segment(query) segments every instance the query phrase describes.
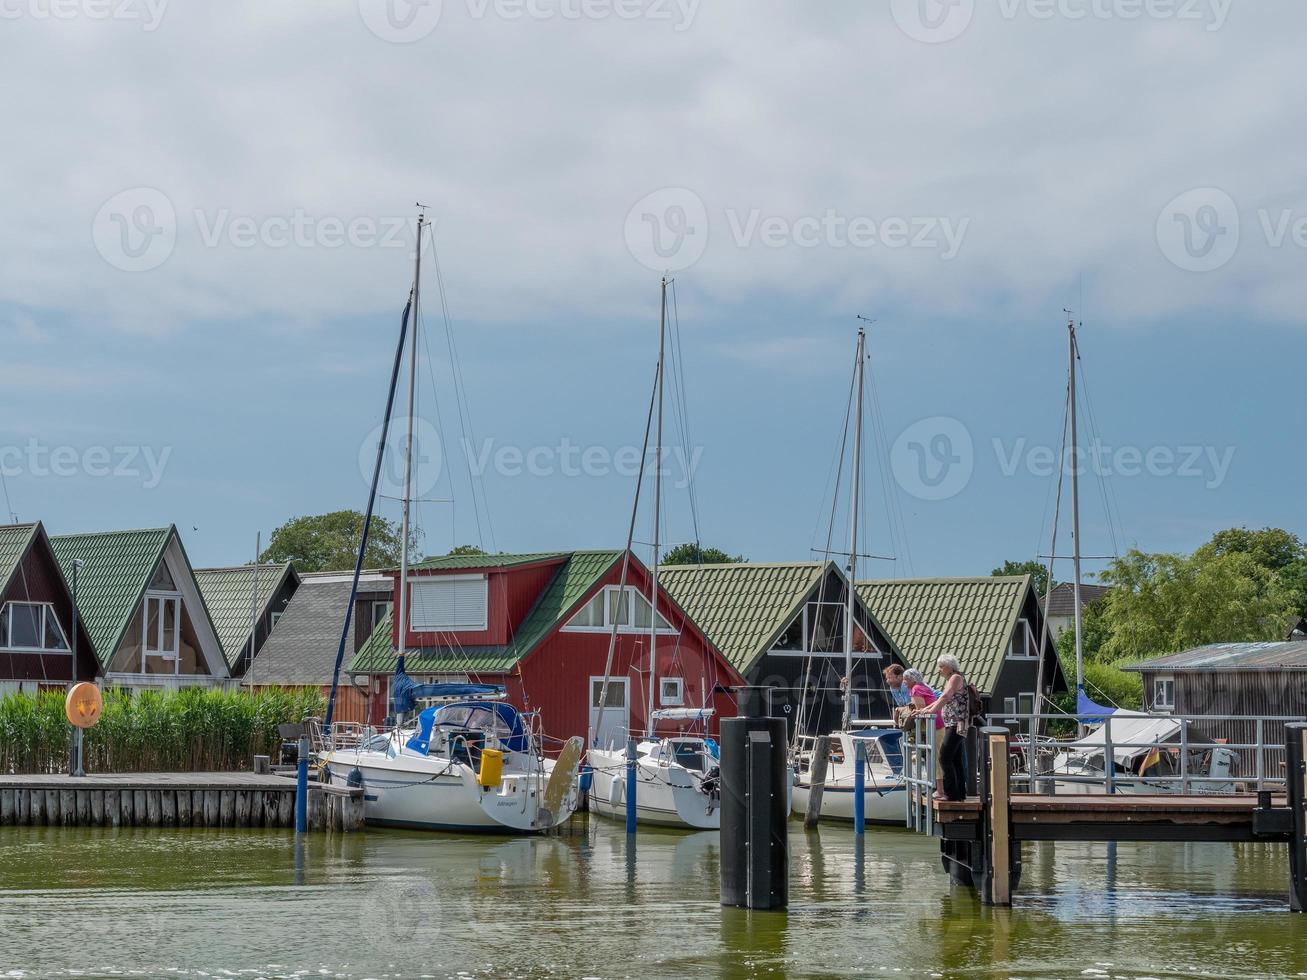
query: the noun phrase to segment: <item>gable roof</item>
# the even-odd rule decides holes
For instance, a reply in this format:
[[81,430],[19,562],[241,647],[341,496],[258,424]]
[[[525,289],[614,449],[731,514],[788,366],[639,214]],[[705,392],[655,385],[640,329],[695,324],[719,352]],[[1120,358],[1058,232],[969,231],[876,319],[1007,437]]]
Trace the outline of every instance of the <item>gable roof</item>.
[[[223,568],[195,569],[195,577],[229,667],[233,667],[249,641],[251,629],[251,596],[254,585],[254,565]],[[288,578],[299,579],[291,562],[279,564],[259,564],[258,614],[261,619]]]
[[1307,641],[1278,641],[1211,644],[1141,662],[1122,666],[1122,670],[1136,672],[1170,671],[1297,670],[1307,669]]
[[951,654],[957,657],[968,680],[984,693],[992,691],[1007,653],[1008,643],[1032,588],[1029,576],[984,577],[864,581],[857,584],[861,596],[899,646],[907,661],[930,676],[939,655]]
[[51,543],[66,578],[70,577],[72,562],[81,558],[85,564],[79,571],[78,608],[102,665],[107,663],[116,650],[148,586],[150,579],[175,531],[175,527],[53,536]]
[[[1041,607],[1047,600],[1049,617],[1071,617],[1075,614],[1074,591],[1074,583],[1065,582],[1054,585],[1050,595],[1041,599]],[[1082,583],[1080,588],[1082,609],[1100,599],[1110,591],[1109,586]]]
[[[406,670],[410,673],[507,673],[575,612],[582,600],[623,556],[624,551],[582,551],[524,555],[460,556],[492,560],[488,563],[429,566],[425,567],[491,568],[556,559],[563,560],[510,641],[505,645],[477,647],[444,647],[406,653]],[[397,658],[392,639],[394,629],[389,616],[372,634],[348,666],[349,673],[385,674],[394,672]]]
[[37,534],[39,523],[2,526],[0,530],[0,596],[8,591],[11,582]]
[[573,553],[563,552],[503,554],[468,554],[437,556],[427,558],[410,566],[410,570],[451,569],[472,570],[510,567],[568,558]]
[[[352,584],[353,572],[326,574],[309,573],[302,576],[299,585],[274,629],[265,641],[254,660],[252,671],[246,673],[245,683],[319,686],[331,683]],[[394,591],[391,575],[368,570],[361,575],[359,586],[359,596],[380,595],[389,600]]]

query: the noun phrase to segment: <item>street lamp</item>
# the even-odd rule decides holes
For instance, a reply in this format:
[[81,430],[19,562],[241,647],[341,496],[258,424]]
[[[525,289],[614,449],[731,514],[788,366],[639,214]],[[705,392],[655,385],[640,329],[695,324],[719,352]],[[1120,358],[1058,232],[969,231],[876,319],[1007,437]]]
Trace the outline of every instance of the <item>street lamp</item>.
[[[71,665],[70,672],[69,691],[78,681],[78,602],[77,598],[79,570],[86,564],[83,559],[73,559],[72,564],[72,581],[71,585],[72,607]],[[73,736],[69,762],[69,775],[77,777],[84,776],[83,751],[84,729],[74,726]]]

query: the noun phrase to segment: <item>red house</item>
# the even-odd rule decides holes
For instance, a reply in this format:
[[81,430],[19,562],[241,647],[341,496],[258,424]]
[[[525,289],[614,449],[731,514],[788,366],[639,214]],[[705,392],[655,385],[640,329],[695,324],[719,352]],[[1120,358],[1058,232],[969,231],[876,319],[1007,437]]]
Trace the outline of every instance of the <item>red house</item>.
[[[710,707],[716,710],[708,728],[715,733],[718,719],[735,714],[735,699],[727,689],[744,681],[685,614],[660,588],[657,633],[651,638],[650,571],[632,555],[627,570],[625,597],[618,599],[624,561],[622,551],[578,551],[545,554],[450,556],[428,560],[410,568],[406,670],[416,681],[455,680],[504,684],[510,702],[523,711],[539,711],[544,732],[555,739],[593,735],[614,623],[617,634],[599,743],[605,744],[645,730],[651,690],[654,709]],[[395,669],[398,626],[390,616],[380,624],[349,666],[349,674],[371,693],[370,720],[379,724],[387,710],[388,682]],[[658,731],[676,731],[675,722],[658,722]]]
[[82,620],[77,623],[77,661],[74,665],[72,649],[73,622],[71,590],[56,559],[44,527],[39,523],[0,527],[0,694],[15,692],[35,693],[42,689],[63,689],[71,680],[93,680],[100,669],[95,651]]

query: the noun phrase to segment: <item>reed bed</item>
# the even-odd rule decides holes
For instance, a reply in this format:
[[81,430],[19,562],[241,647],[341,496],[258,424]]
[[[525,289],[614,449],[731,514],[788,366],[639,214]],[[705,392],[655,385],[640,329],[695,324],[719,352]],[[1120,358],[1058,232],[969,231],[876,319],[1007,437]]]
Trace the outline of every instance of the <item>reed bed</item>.
[[[98,724],[86,732],[84,753],[88,772],[232,771],[250,768],[255,753],[276,756],[279,742],[276,726],[323,714],[324,698],[316,688],[265,688],[255,693],[196,688],[173,691],[139,691],[130,695],[116,688],[104,691],[105,709]],[[50,773],[66,771],[71,728],[64,715],[64,694],[56,690],[35,695],[8,694],[0,698],[0,773]]]

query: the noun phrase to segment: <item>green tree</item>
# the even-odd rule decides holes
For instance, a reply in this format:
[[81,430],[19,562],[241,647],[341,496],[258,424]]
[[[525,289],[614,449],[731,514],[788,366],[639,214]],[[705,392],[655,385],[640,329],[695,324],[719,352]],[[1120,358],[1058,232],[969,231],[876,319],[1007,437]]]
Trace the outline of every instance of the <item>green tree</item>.
[[455,547],[447,553],[447,557],[470,556],[481,556],[489,554],[479,546],[468,544],[463,544]]
[[997,577],[1030,575],[1034,586],[1038,594],[1042,595],[1046,593],[1049,580],[1048,570],[1047,566],[1038,561],[1032,560],[1018,561],[1006,560],[1001,566],[992,570],[991,575]]
[[[344,510],[326,514],[294,517],[274,530],[268,547],[261,556],[262,561],[277,562],[294,561],[298,570],[302,572],[351,569],[355,566],[365,516],[355,510]],[[371,569],[394,567],[400,565],[401,547],[401,532],[396,523],[380,517],[373,516],[364,566]],[[410,545],[410,557],[417,561],[417,535],[414,531]]]
[[1291,532],[1278,528],[1264,528],[1257,531],[1242,527],[1218,531],[1209,542],[1201,547],[1196,554],[1211,555],[1246,554],[1260,566],[1274,572],[1291,593],[1298,616],[1307,616],[1307,544]]
[[662,555],[661,564],[668,565],[722,564],[741,563],[748,560],[742,555],[732,556],[718,548],[704,548],[693,542],[687,542],[675,546]]

